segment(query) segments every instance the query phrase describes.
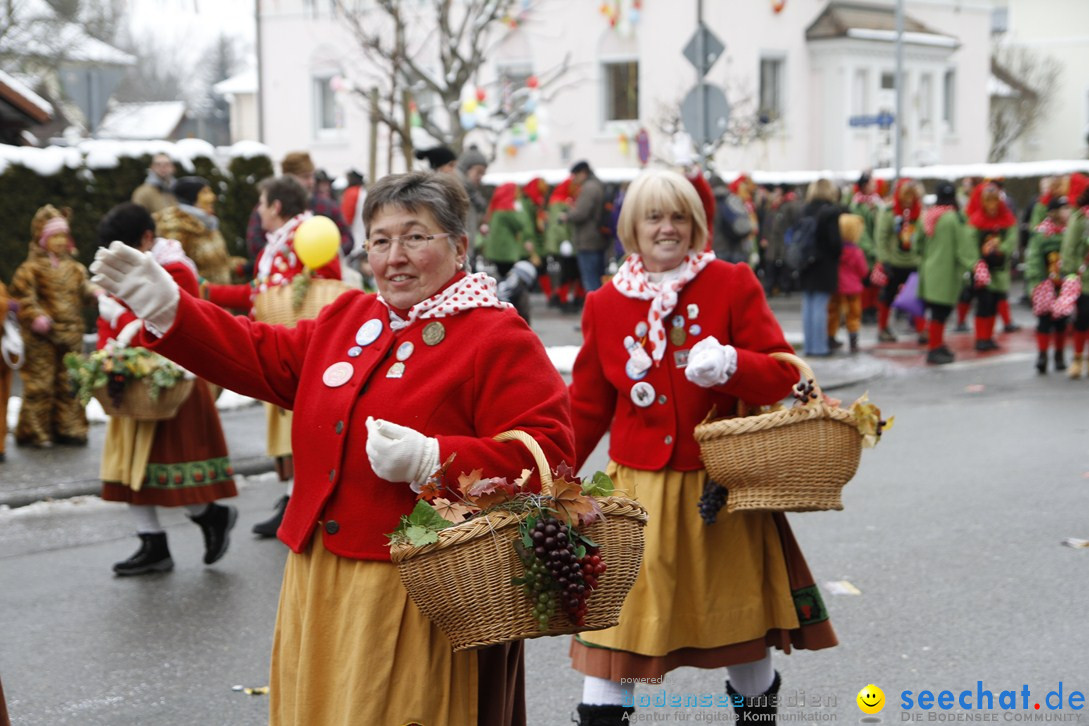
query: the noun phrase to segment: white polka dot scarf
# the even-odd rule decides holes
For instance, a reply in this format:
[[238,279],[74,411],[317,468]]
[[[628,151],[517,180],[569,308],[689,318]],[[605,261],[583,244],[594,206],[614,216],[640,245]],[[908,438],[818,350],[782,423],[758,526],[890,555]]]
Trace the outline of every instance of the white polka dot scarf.
[[389,308],[391,330],[398,330],[407,327],[417,320],[440,318],[455,315],[470,309],[492,307],[503,309],[514,307],[510,304],[498,299],[496,281],[485,273],[476,273],[467,275],[435,295],[415,305],[408,311],[407,318],[401,318],[379,294],[378,299]]
[[649,327],[649,337],[651,344],[651,355],[656,364],[663,358],[666,347],[666,336],[663,322],[676,306],[679,294],[685,285],[697,276],[716,256],[711,252],[690,251],[681,265],[681,273],[679,277],[660,283],[652,282],[639,254],[630,254],[611,281],[614,286],[623,296],[631,298],[651,301],[647,320]]

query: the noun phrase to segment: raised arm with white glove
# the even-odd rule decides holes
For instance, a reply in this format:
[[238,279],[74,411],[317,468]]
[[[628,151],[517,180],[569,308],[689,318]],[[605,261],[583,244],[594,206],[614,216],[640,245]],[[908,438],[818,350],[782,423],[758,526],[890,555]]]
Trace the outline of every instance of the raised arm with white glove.
[[391,482],[409,482],[413,491],[418,493],[439,464],[439,448],[437,439],[427,437],[413,429],[369,416],[365,422],[368,434],[366,450],[372,469],[381,478]]
[[111,327],[115,325],[119,317],[125,312],[126,308],[120,303],[108,295],[101,295],[98,299],[98,312],[99,316],[108,323]]
[[179,296],[178,287],[168,272],[161,267],[149,253],[143,253],[119,241],[114,241],[106,248],[98,248],[90,270],[93,274],[91,281],[125,302],[135,315],[146,322],[159,333],[164,333],[172,326],[177,311]]
[[700,387],[708,388],[725,384],[736,371],[738,358],[736,349],[731,345],[721,344],[715,337],[711,336],[700,341],[694,345],[689,354],[685,372],[686,378]]

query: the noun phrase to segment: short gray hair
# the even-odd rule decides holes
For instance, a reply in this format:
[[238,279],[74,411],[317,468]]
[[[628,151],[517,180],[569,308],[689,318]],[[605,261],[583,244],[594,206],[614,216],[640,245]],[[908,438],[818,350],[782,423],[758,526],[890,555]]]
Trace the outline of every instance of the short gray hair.
[[379,180],[367,193],[362,214],[362,219],[369,236],[371,222],[382,209],[389,207],[415,212],[422,208],[430,212],[441,229],[456,238],[467,235],[467,215],[469,207],[469,198],[460,180],[453,175],[428,171],[418,171],[388,175]]

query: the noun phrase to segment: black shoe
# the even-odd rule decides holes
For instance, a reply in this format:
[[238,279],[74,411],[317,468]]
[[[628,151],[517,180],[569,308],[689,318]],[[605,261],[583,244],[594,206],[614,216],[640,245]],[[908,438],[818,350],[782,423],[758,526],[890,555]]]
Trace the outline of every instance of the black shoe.
[[970,332],[970,327],[964,322],[960,322],[955,325],[954,332],[959,333],[963,333]]
[[849,333],[849,349],[851,354],[858,353],[860,349],[859,345],[858,334],[856,333]]
[[1039,374],[1046,374],[1048,358],[1046,351],[1039,351],[1035,367]]
[[1054,365],[1056,371],[1065,371],[1067,367],[1065,360],[1064,350],[1060,348],[1054,351]]
[[204,564],[209,565],[220,559],[227,551],[229,544],[229,533],[235,524],[238,514],[237,509],[232,506],[227,506],[210,503],[202,514],[196,517],[190,515],[190,519],[200,526],[204,538],[205,552],[203,559]]
[[86,436],[77,436],[58,434],[54,438],[54,442],[59,445],[82,447],[88,445],[88,440]]
[[888,328],[884,328],[879,331],[878,338],[879,342],[885,343],[887,342],[891,343],[893,342],[897,342],[897,338],[895,334]]
[[987,352],[997,350],[999,349],[999,345],[992,339],[977,339],[974,346],[976,351],[981,352]]
[[781,681],[779,673],[775,671],[775,676],[772,684],[763,694],[751,697],[744,697],[733,688],[729,681],[726,682],[726,689],[737,718],[737,723],[760,723],[764,725],[774,723],[776,719],[778,698]]
[[6,460],[6,456],[5,452],[0,452],[0,463],[2,463]]
[[954,354],[945,345],[928,351],[926,360],[928,364],[941,365],[952,363],[955,358]]
[[282,521],[289,498],[286,494],[280,498],[274,507],[275,511],[272,517],[262,522],[255,524],[252,528],[252,532],[262,537],[269,538],[276,537],[278,529]]
[[634,712],[635,708],[616,705],[589,705],[580,703],[577,708],[579,719],[576,723],[580,726],[626,726],[629,722],[629,717]]
[[1003,332],[1008,333],[1018,332],[1023,327],[1012,321],[1008,325],[1004,325]]
[[138,575],[159,572],[167,572],[173,570],[174,564],[169,551],[165,531],[156,533],[139,533],[141,544],[140,548],[127,560],[114,564],[113,571],[120,576]]

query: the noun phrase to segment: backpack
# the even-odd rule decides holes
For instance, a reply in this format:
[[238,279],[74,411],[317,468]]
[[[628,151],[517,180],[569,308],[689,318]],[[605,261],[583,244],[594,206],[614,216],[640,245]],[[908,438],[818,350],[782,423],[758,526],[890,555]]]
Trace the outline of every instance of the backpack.
[[817,221],[816,215],[804,215],[792,226],[787,230],[784,238],[785,250],[785,259],[788,265],[793,269],[800,272],[806,270],[816,261],[817,253],[817,243],[816,239]]
[[752,233],[752,221],[744,203],[737,195],[728,194],[719,206],[720,215],[726,227],[735,238],[743,238]]

